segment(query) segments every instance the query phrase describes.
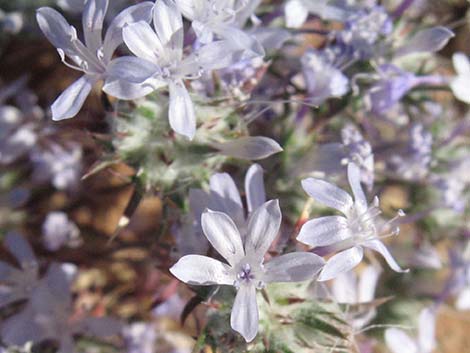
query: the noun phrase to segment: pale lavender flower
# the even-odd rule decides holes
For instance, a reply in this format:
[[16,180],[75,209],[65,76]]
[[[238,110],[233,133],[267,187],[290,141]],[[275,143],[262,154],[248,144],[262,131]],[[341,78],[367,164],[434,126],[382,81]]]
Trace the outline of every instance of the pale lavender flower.
[[196,34],[200,43],[207,44],[213,42],[217,37],[225,40],[233,46],[245,52],[245,57],[264,56],[264,49],[254,36],[242,30],[242,28],[250,17],[254,16],[254,12],[261,1],[259,0],[244,1],[238,0],[174,0],[184,17],[191,21],[192,28]]
[[[334,298],[339,303],[355,305],[356,304],[363,304],[372,302],[375,298],[375,290],[381,273],[381,269],[373,265],[369,265],[361,271],[359,276],[353,271],[349,271],[341,274],[334,279],[332,285],[332,294]],[[376,315],[375,307],[371,306],[366,308],[366,310],[349,310],[346,315],[348,320],[355,329],[361,329],[371,321]]]
[[424,308],[419,315],[418,334],[416,338],[410,337],[404,330],[396,328],[390,328],[385,331],[385,339],[387,346],[391,351],[393,353],[430,353],[436,348],[435,334],[436,308]]
[[382,6],[375,6],[369,9],[363,9],[355,11],[349,16],[345,22],[344,29],[338,32],[336,37],[340,44],[347,47],[353,58],[363,60],[369,59],[375,54],[376,46],[382,37],[385,37],[391,33],[393,28],[392,20]]
[[[60,120],[74,117],[82,107],[94,84],[101,80],[106,80],[108,68],[112,61],[113,53],[122,42],[122,28],[128,23],[136,21],[149,21],[150,13],[153,3],[148,1],[129,7],[114,18],[103,39],[102,34],[104,18],[109,4],[109,0],[88,0],[85,4],[82,21],[85,44],[78,39],[76,29],[69,25],[63,16],[54,9],[47,7],[37,9],[37,19],[39,26],[47,38],[57,49],[64,64],[76,70],[83,72],[84,76],[77,80],[58,97],[51,107],[53,120]],[[66,57],[70,58],[73,63],[67,63]]]
[[432,160],[432,150],[433,138],[432,134],[425,129],[422,124],[413,124],[408,131],[408,140],[406,146],[398,151],[390,157],[389,164],[394,173],[405,180],[421,180],[429,174],[430,165]]
[[452,58],[453,62],[454,68],[457,74],[451,81],[450,86],[456,98],[470,105],[470,61],[466,54],[460,53],[455,53]]
[[447,84],[445,77],[428,75],[429,76],[417,76],[414,74],[403,70],[398,67],[391,64],[384,64],[379,67],[377,80],[367,92],[365,97],[367,104],[372,112],[376,114],[384,114],[395,106],[411,90],[416,87],[422,85],[430,86]]
[[226,173],[219,173],[215,174],[210,178],[209,185],[209,192],[199,189],[191,189],[189,193],[189,202],[190,214],[184,225],[178,238],[179,249],[182,254],[196,253],[201,254],[206,252],[208,246],[207,241],[203,234],[201,223],[201,216],[207,208],[227,214],[235,223],[239,230],[245,230],[251,213],[266,202],[266,198],[263,177],[263,171],[260,165],[254,164],[248,170],[245,177],[245,192],[247,204],[247,210],[245,211],[239,191],[234,181],[230,175]]
[[39,278],[39,265],[31,247],[27,241],[20,235],[16,233],[10,232],[5,237],[3,245],[15,258],[20,266],[20,268],[14,267],[5,262],[0,261],[0,308],[23,299],[30,299],[34,289],[38,282]]
[[73,264],[52,264],[49,268],[47,274],[36,288],[25,308],[19,313],[7,319],[2,325],[1,336],[6,343],[20,345],[30,341],[37,343],[47,340],[53,340],[59,344],[58,353],[74,353],[74,336],[78,334],[99,337],[107,337],[119,333],[121,329],[120,321],[106,317],[78,317],[72,318],[73,306],[70,287],[75,277],[77,269]]
[[[345,216],[328,216],[310,220],[303,225],[297,238],[301,242],[314,247],[321,246],[331,246],[342,250],[330,258],[327,262],[319,277],[318,281],[324,281],[334,278],[340,274],[352,269],[362,261],[365,248],[379,252],[394,271],[399,272],[407,272],[401,269],[380,239],[386,237],[398,234],[400,228],[396,227],[390,231],[391,224],[395,219],[384,223],[377,217],[381,212],[379,205],[379,199],[375,197],[372,205],[368,206],[366,198],[361,186],[361,180],[359,168],[352,162],[348,166],[348,180],[354,195],[354,199],[345,191],[331,184],[319,179],[310,178],[302,180],[302,186],[309,195],[319,202],[340,211]],[[399,216],[404,213],[400,209]]]
[[158,0],[155,4],[153,11],[153,21],[154,29],[145,21],[136,22],[125,27],[123,31],[124,41],[130,50],[136,57],[127,56],[115,59],[108,72],[112,78],[105,83],[103,90],[107,93],[118,98],[130,100],[140,98],[160,88],[169,86],[169,121],[172,129],[190,139],[194,137],[196,129],[196,118],[194,106],[188,91],[185,86],[184,80],[198,78],[204,70],[220,69],[232,63],[234,52],[226,41],[219,41],[203,46],[188,56],[183,55],[184,38],[182,14],[173,2],[166,0]]
[[199,285],[228,285],[237,287],[237,294],[233,305],[231,317],[231,327],[238,332],[249,342],[254,339],[258,331],[258,323],[259,317],[256,296],[256,289],[264,287],[266,283],[275,282],[294,282],[308,280],[318,273],[324,264],[323,259],[314,254],[305,252],[291,253],[275,258],[263,264],[264,256],[278,233],[281,222],[281,213],[278,200],[271,200],[256,209],[251,215],[245,232],[241,233],[231,218],[226,213],[207,210],[202,216],[202,227],[207,238],[216,250],[225,258],[227,264],[208,257],[197,255],[187,255],[180,259],[169,271],[184,283]]
[[42,226],[43,243],[46,249],[50,251],[57,251],[63,246],[76,247],[80,245],[82,241],[79,236],[80,232],[75,223],[69,219],[66,213],[58,211],[55,211],[48,214]]
[[349,91],[349,80],[334,64],[334,55],[326,50],[322,51],[311,49],[305,53],[301,59],[303,73],[307,87],[308,99],[315,105],[319,105],[321,104],[330,98],[336,98],[344,96]]
[[70,143],[66,146],[62,146],[58,144],[52,143],[45,149],[34,149],[30,155],[30,158],[33,165],[33,169],[32,180],[39,183],[51,182],[54,187],[60,190],[72,190],[76,188],[80,180],[82,169],[82,153],[81,146],[75,143]]
[[375,291],[379,277],[382,271],[381,269],[373,265],[369,265],[362,270],[359,276],[353,271],[349,271],[341,274],[335,278],[332,284],[332,294],[338,303],[356,304],[372,302],[375,298]]

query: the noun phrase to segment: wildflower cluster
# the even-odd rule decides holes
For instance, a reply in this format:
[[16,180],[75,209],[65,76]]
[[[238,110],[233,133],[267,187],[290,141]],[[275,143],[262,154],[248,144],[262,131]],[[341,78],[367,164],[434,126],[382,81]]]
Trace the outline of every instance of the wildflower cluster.
[[[470,14],[470,5],[443,0],[440,6],[425,0],[157,0],[153,1],[105,0],[45,0],[39,5],[28,0],[5,4],[0,0],[0,41],[0,64],[12,70],[0,73],[0,255],[0,352],[58,351],[62,353],[103,351],[137,353],[178,352],[377,352],[432,352],[440,347],[439,316],[443,305],[462,311],[470,310],[470,177],[470,60],[458,41],[469,39],[462,8]],[[24,50],[31,64],[31,68],[16,59]],[[405,328],[416,327],[416,335]]]

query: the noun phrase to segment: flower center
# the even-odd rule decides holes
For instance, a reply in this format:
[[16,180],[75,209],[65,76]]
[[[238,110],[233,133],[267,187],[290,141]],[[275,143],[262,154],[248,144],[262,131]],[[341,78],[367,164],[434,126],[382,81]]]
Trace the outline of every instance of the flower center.
[[246,282],[253,280],[255,277],[251,270],[251,266],[247,263],[243,265],[241,270],[237,275],[237,279],[241,281],[248,281]]
[[258,266],[252,266],[249,262],[243,261],[237,268],[236,280],[234,282],[234,286],[238,289],[242,285],[255,284],[257,289],[262,289],[265,285],[263,281],[259,279],[259,275],[262,270],[262,264],[258,269]]
[[387,222],[382,222],[378,217],[382,212],[379,207],[378,201],[377,197],[372,204],[366,209],[361,209],[358,205],[354,205],[349,218],[349,226],[356,240],[361,241],[369,241],[369,240],[385,238],[391,236],[397,235],[399,232],[399,227],[392,224],[396,221],[396,219],[405,215],[403,211],[399,210],[396,216]]

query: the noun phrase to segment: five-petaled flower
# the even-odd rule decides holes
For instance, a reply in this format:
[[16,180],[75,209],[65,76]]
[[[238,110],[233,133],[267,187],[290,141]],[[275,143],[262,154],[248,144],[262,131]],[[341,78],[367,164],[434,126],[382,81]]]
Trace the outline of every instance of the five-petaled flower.
[[[85,74],[76,81],[61,94],[51,106],[53,120],[60,120],[74,117],[82,107],[94,84],[101,80],[106,80],[108,68],[112,61],[113,54],[122,41],[122,28],[129,22],[144,20],[148,21],[153,3],[148,1],[129,7],[116,16],[110,25],[103,40],[102,33],[104,19],[108,6],[109,0],[86,0],[82,19],[85,44],[79,39],[75,28],[67,23],[64,17],[54,9],[47,7],[42,7],[37,10],[37,21],[44,34],[57,49],[64,64]],[[73,63],[67,63],[66,57],[70,58]]]
[[109,68],[110,78],[103,88],[105,92],[120,99],[131,100],[143,97],[160,88],[168,86],[169,90],[169,121],[173,130],[191,139],[193,138],[196,130],[196,117],[193,103],[183,80],[199,78],[204,71],[217,69],[230,65],[235,59],[235,53],[239,49],[234,49],[225,41],[217,41],[201,47],[187,56],[183,56],[184,40],[184,32],[182,15],[174,3],[167,0],[158,0],[153,9],[153,20],[154,30],[145,20],[129,24],[123,29],[123,38],[126,45],[135,56],[126,56],[115,59]]
[[226,213],[207,210],[202,214],[201,221],[203,230],[207,238],[212,245],[225,259],[226,263],[205,256],[195,255],[188,255],[181,258],[169,271],[184,283],[200,285],[231,285],[237,287],[237,293],[233,306],[231,316],[231,327],[238,332],[249,342],[254,339],[258,331],[258,308],[256,298],[256,290],[264,287],[266,283],[275,282],[294,282],[307,280],[312,278],[322,269],[324,262],[322,258],[312,253],[300,252],[285,254],[263,264],[264,256],[278,233],[281,222],[281,213],[278,200],[271,200],[256,209],[250,216],[246,232],[241,234],[233,220]]
[[[378,217],[381,212],[379,205],[379,199],[375,197],[372,205],[368,206],[366,197],[360,184],[361,180],[359,168],[352,162],[348,166],[348,180],[354,195],[354,199],[345,191],[325,181],[313,178],[309,178],[302,181],[302,186],[308,194],[319,202],[340,211],[345,216],[327,216],[311,220],[304,224],[297,238],[301,242],[315,247],[320,246],[332,246],[340,251],[329,259],[321,273],[318,280],[323,281],[329,280],[344,272],[350,270],[360,263],[363,257],[363,247],[379,252],[393,270],[399,272],[407,272],[402,270],[380,239],[389,236],[398,234],[399,228],[390,226],[396,218],[384,224]],[[403,215],[401,209],[397,215]]]

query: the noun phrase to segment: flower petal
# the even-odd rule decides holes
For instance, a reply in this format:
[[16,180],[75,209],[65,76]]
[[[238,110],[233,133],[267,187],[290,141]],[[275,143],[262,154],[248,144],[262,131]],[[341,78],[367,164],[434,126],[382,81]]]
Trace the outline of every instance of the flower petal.
[[197,63],[199,67],[207,71],[222,69],[227,67],[240,61],[243,51],[235,46],[227,40],[220,40],[203,45],[193,53],[195,57],[193,65]]
[[103,87],[103,91],[111,96],[124,100],[132,100],[141,98],[145,96],[162,87],[166,86],[166,83],[155,78],[151,78],[142,83],[133,83],[122,80],[115,77],[108,77],[105,82]]
[[159,38],[148,23],[144,21],[138,21],[140,22],[131,23],[124,27],[122,31],[123,39],[130,51],[136,56],[151,62],[158,62],[159,57],[165,55],[165,51],[163,48]]
[[16,268],[5,262],[1,261],[0,262],[0,282],[6,282],[10,276],[14,273],[18,271]]
[[55,121],[72,118],[79,112],[83,105],[97,79],[89,76],[82,76],[82,77],[70,85],[55,101],[51,106],[52,114],[52,119]]
[[263,170],[261,166],[257,164],[253,164],[248,170],[245,177],[245,191],[246,195],[248,212],[251,213],[259,207],[266,202],[266,197],[264,185],[263,174]]
[[245,254],[240,234],[235,224],[231,218],[224,213],[215,211],[208,210],[201,215],[201,222],[204,233],[211,244],[232,266],[237,264],[240,259],[244,257]]
[[12,254],[13,254],[21,266],[24,268],[32,266],[37,266],[37,260],[31,247],[27,240],[22,236],[18,234],[13,232],[9,232],[6,236],[4,240],[4,245],[8,250]]
[[245,241],[245,250],[247,255],[251,255],[261,260],[263,259],[265,254],[278,234],[282,219],[282,216],[278,200],[270,200],[259,207],[252,213],[250,214]]
[[419,318],[418,335],[418,340],[420,349],[424,352],[430,352],[434,350],[436,346],[435,330],[436,320],[436,312],[432,307],[428,307],[423,309],[420,314]]
[[360,205],[361,209],[367,209],[367,200],[361,185],[361,175],[359,167],[354,163],[348,163],[348,180],[353,193],[355,202]]
[[344,214],[347,214],[353,205],[353,201],[351,197],[348,193],[332,184],[319,179],[311,178],[303,179],[301,183],[305,192],[322,204],[340,211]]
[[265,55],[265,50],[258,41],[255,36],[249,34],[240,29],[239,29],[234,26],[226,25],[213,27],[214,32],[226,40],[234,46],[234,50],[239,49],[245,51],[244,58],[262,57]]
[[286,4],[284,9],[285,13],[286,25],[289,28],[300,28],[305,22],[308,16],[308,8],[304,4],[302,0],[289,0]]
[[60,13],[53,9],[48,7],[42,7],[37,10],[36,17],[39,27],[52,45],[59,49],[62,49],[67,55],[76,55],[76,52],[71,43],[71,39],[77,35],[73,28]]
[[107,71],[107,76],[128,82],[133,83],[141,84],[161,71],[159,67],[153,63],[141,58],[132,56],[124,56],[112,60],[108,66]]
[[126,8],[115,17],[109,27],[105,35],[103,52],[104,52],[105,61],[110,60],[115,50],[123,41],[123,36],[122,32],[124,27],[128,24],[141,21],[150,23],[152,16],[153,2],[149,1],[146,1]]
[[470,287],[466,287],[462,289],[457,298],[455,305],[458,310],[470,310]]
[[193,103],[186,88],[181,80],[180,82],[170,82],[169,87],[170,102],[169,105],[169,119],[170,125],[174,131],[185,136],[190,140],[194,137],[196,130],[196,117]]
[[389,349],[394,353],[418,353],[418,348],[416,344],[403,330],[394,328],[390,328],[385,331],[385,341]]
[[42,328],[35,321],[35,315],[34,311],[30,305],[27,305],[24,309],[17,314],[5,319],[2,323],[0,332],[3,342],[9,345],[13,345],[22,346],[29,341],[34,342],[38,342],[46,337],[45,336]]
[[[192,189],[192,187],[189,191],[189,197],[188,195],[189,203],[189,207],[191,212],[198,223],[200,223],[200,219],[202,214],[207,207],[212,208],[209,204],[209,200],[210,198],[208,193],[203,190],[199,189]],[[222,211],[221,209],[217,211]]]
[[179,260],[176,264],[171,267],[169,271],[176,277],[183,282],[188,284],[203,285],[234,285],[235,278],[231,272],[231,268],[227,265],[219,261],[206,256],[196,255],[187,255],[179,259]]
[[213,210],[225,213],[232,219],[239,228],[244,227],[245,220],[243,206],[238,189],[230,175],[226,173],[215,173],[210,179],[210,191],[209,208]]
[[470,74],[470,61],[467,55],[463,53],[459,52],[454,54],[452,58],[454,69],[455,70],[457,74],[464,76],[469,76]]
[[379,240],[372,240],[362,243],[362,245],[375,251],[379,252],[384,258],[391,269],[397,272],[404,273],[409,272],[409,270],[407,269],[402,269],[397,263],[385,245]]
[[297,282],[311,279],[320,272],[325,263],[322,257],[315,254],[306,252],[295,252],[276,257],[266,263],[265,266],[266,273],[265,273],[263,281],[268,282]]
[[302,227],[297,238],[298,241],[313,247],[330,245],[344,240],[352,236],[351,232],[348,226],[348,222],[346,218],[341,216],[327,216],[311,220],[305,223]]
[[438,51],[442,49],[455,34],[449,29],[445,27],[441,26],[436,27],[424,29],[418,32],[404,45],[396,50],[395,57],[418,53],[433,53]]
[[231,314],[231,327],[242,335],[247,342],[251,342],[256,337],[258,330],[259,313],[256,298],[256,289],[254,285],[242,285],[238,290],[233,306]]
[[334,298],[338,303],[342,303],[357,304],[358,300],[357,275],[354,271],[348,271],[340,274],[334,279],[331,290]]
[[175,0],[176,5],[177,3],[178,8],[187,19],[192,21],[204,11],[204,2],[199,0]]
[[468,76],[458,76],[452,79],[450,84],[450,88],[451,88],[454,95],[457,99],[468,104],[470,104],[470,87],[469,82],[470,74],[466,75]]
[[327,262],[318,279],[318,281],[324,281],[329,280],[334,278],[340,274],[348,271],[352,269],[360,263],[363,257],[363,250],[360,246],[356,246],[338,253],[330,258]]
[[165,0],[157,0],[154,7],[153,14],[153,21],[156,32],[161,42],[164,47],[169,47],[175,51],[180,52],[179,58],[181,58],[183,46],[183,25],[182,16],[177,7],[176,4],[171,1]]
[[212,143],[213,147],[219,150],[224,155],[236,158],[250,160],[257,160],[266,158],[283,150],[277,142],[270,138],[259,136],[249,136],[245,137],[242,137],[236,140],[220,143]]
[[375,297],[375,291],[377,284],[379,278],[382,271],[380,267],[371,265],[369,265],[361,272],[359,280],[359,302],[368,302],[372,301]]
[[85,2],[85,7],[83,11],[82,21],[85,43],[88,49],[92,52],[96,54],[98,50],[102,47],[102,32],[104,20],[106,13],[108,8],[109,0],[89,0]]

